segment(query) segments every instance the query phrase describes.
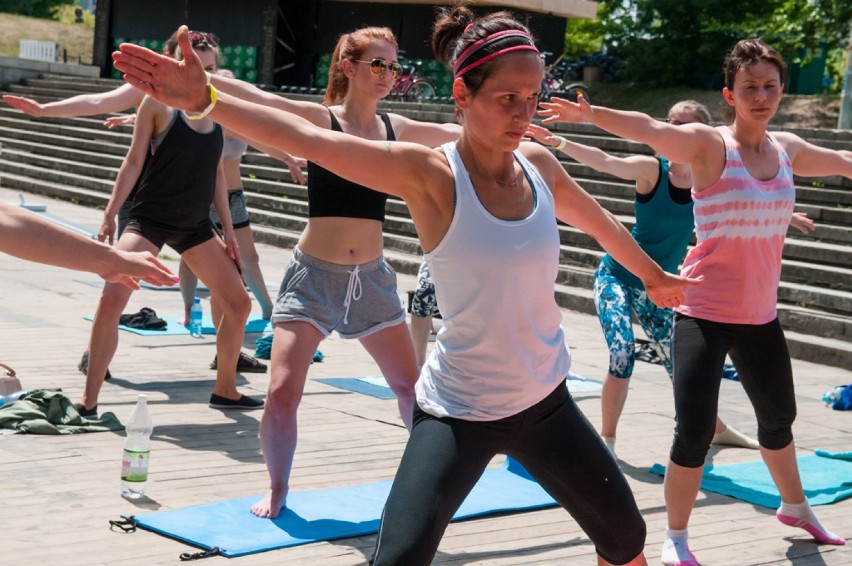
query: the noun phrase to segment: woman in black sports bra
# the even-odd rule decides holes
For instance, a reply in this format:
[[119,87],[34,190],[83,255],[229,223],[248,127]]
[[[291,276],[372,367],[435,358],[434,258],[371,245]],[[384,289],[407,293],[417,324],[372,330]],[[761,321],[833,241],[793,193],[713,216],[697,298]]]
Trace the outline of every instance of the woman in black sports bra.
[[[260,517],[276,517],[285,503],[296,440],[296,416],[311,359],[321,341],[334,329],[345,338],[358,338],[374,359],[398,399],[400,415],[410,429],[413,401],[413,386],[419,374],[402,304],[397,291],[395,274],[383,257],[382,225],[386,195],[364,188],[352,188],[352,184],[323,169],[320,164],[308,163],[309,219],[285,274],[272,319],[275,329],[272,353],[269,393],[261,427],[261,443],[272,483],[266,497],[251,508]],[[245,99],[292,112],[322,128],[340,130],[362,138],[380,141],[395,140],[413,142],[433,147],[457,138],[461,130],[457,125],[417,122],[396,114],[377,114],[379,100],[388,95],[401,70],[397,61],[398,45],[389,28],[361,28],[341,37],[333,53],[327,93],[323,103],[292,100],[256,88],[246,83],[217,76],[211,80],[219,89]]]
[[[157,252],[166,244],[174,248],[220,300],[224,313],[217,325],[217,357],[227,363],[220,363],[210,405],[215,408],[261,408],[264,402],[240,394],[236,388],[235,368],[244,334],[245,325],[251,306],[235,263],[238,259],[237,245],[230,219],[221,160],[223,140],[221,127],[208,119],[194,119],[147,97],[140,106],[130,150],[120,169],[113,194],[106,209],[98,239],[112,242],[116,232],[115,215],[137,181],[139,185],[130,214],[129,224],[116,245],[120,250]],[[111,283],[105,286],[94,319],[90,341],[86,386],[80,405],[81,415],[96,416],[98,394],[118,343],[118,320],[132,293],[126,286]],[[207,70],[215,71],[217,51],[203,32],[193,32],[192,45]],[[209,217],[210,203],[214,202],[223,222],[224,242],[215,236]]]

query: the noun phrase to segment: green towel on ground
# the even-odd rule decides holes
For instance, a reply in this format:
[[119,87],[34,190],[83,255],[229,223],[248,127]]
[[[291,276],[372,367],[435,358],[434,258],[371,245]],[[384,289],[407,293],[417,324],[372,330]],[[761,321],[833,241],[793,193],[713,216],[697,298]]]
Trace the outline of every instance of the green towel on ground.
[[0,407],[0,429],[11,429],[21,433],[44,434],[70,434],[84,432],[98,432],[124,430],[124,427],[112,412],[104,413],[98,420],[86,420],[79,415],[72,402],[61,390],[40,389],[27,394],[14,402]]

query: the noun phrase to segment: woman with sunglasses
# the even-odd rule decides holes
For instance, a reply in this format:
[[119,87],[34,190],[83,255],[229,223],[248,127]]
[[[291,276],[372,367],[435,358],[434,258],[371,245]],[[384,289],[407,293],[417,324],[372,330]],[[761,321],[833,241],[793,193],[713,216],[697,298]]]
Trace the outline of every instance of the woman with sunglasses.
[[676,126],[661,123],[642,113],[620,111],[557,99],[542,104],[545,122],[563,120],[588,122],[615,134],[647,144],[676,161],[691,166],[697,242],[684,261],[681,274],[706,278],[701,286],[687,290],[685,301],[676,306],[673,352],[676,428],[665,478],[665,495],[668,523],[661,558],[666,565],[695,566],[699,563],[688,547],[687,526],[701,482],[702,472],[717,411],[720,376],[725,357],[729,353],[757,415],[760,451],[782,499],[775,516],[784,524],[803,528],[821,544],[844,545],[844,539],[828,531],[815,516],[806,499],[799,474],[792,431],[796,405],[789,352],[777,314],[777,291],[780,280],[782,249],[795,201],[794,174],[806,177],[841,175],[852,179],[852,152],[831,150],[813,145],[791,133],[766,131],[781,101],[787,67],[778,52],[759,40],[738,41],[725,60],[723,98],[735,115],[732,125],[713,128],[700,124]]
[[409,207],[434,280],[445,324],[416,385],[417,402],[411,434],[385,508],[373,564],[429,564],[451,517],[494,456],[502,452],[516,458],[574,517],[594,542],[600,564],[644,564],[645,525],[627,483],[612,455],[570,397],[564,381],[571,362],[554,293],[559,257],[558,217],[593,236],[628,269],[638,274],[655,303],[669,305],[680,302],[684,287],[699,282],[663,272],[637,245],[627,230],[576,184],[550,152],[535,143],[521,143],[537,107],[544,64],[528,30],[504,11],[478,18],[466,7],[443,10],[433,33],[433,50],[454,72],[453,94],[464,124],[460,138],[435,149],[416,144],[364,139],[319,127],[296,116],[222,94],[207,84],[198,62],[180,66],[138,46],[125,45],[113,57],[128,82],[169,103],[196,111],[205,108],[213,119],[249,137],[301,155],[357,182],[403,198]]
[[[115,215],[134,187],[138,185],[126,228],[116,245],[121,250],[158,253],[164,244],[170,245],[199,277],[205,281],[221,307],[222,315],[217,324],[216,346],[218,359],[224,361],[218,368],[215,386],[209,402],[212,408],[254,409],[263,407],[263,401],[239,394],[234,373],[251,305],[238,271],[239,261],[236,238],[230,221],[221,155],[223,143],[222,128],[210,120],[183,113],[146,96],[140,106],[130,148],[118,174],[112,196],[106,208],[98,239],[112,244],[116,232]],[[78,410],[83,417],[96,419],[98,397],[108,365],[118,346],[118,320],[133,291],[121,285],[110,283],[105,286],[95,314],[90,338],[86,386]],[[191,52],[194,61],[200,61],[204,69],[215,72],[218,50],[205,41],[187,41],[176,52],[179,59],[182,52]],[[215,236],[209,217],[210,202],[214,202],[223,224],[223,241]]]
[[[323,162],[308,162],[309,219],[286,269],[272,316],[274,334],[267,405],[260,427],[262,449],[270,477],[270,492],[251,509],[258,516],[276,518],[286,501],[297,436],[297,413],[311,361],[320,342],[335,330],[342,338],[359,339],[375,361],[397,398],[402,421],[410,428],[414,394],[413,389],[418,373],[412,344],[406,324],[406,312],[399,297],[395,273],[383,257],[383,224],[387,195],[352,183],[325,169]],[[396,114],[378,113],[378,101],[387,96],[403,69],[397,61],[398,45],[392,32],[386,28],[367,27],[342,35],[333,51],[327,91],[323,103],[291,100],[238,81],[219,76],[210,77],[213,85],[238,97],[298,115],[324,130],[342,131],[362,139],[382,141],[405,140],[432,147],[459,137],[458,125],[417,122]],[[387,159],[376,159],[372,165],[378,173],[387,167]]]
[[[529,130],[530,137],[594,169],[635,183],[635,223],[631,232],[644,251],[667,271],[675,273],[685,253],[694,228],[693,203],[691,195],[692,177],[688,166],[678,163],[671,163],[664,157],[638,156],[618,157],[555,135],[545,128],[532,124]],[[650,301],[640,281],[609,255],[605,255],[594,274],[594,303],[609,350],[609,369],[604,381],[601,397],[601,436],[615,455],[616,431],[626,400],[635,357],[635,342],[632,320],[634,316],[644,330],[670,378],[672,377],[671,346],[674,313],[671,309],[658,307]],[[674,125],[697,123],[710,124],[710,114],[705,106],[693,100],[676,102],[668,111],[667,122]],[[744,435],[717,417],[712,444],[758,449],[758,442]],[[813,222],[804,214],[794,213],[790,224],[805,234],[813,230]]]

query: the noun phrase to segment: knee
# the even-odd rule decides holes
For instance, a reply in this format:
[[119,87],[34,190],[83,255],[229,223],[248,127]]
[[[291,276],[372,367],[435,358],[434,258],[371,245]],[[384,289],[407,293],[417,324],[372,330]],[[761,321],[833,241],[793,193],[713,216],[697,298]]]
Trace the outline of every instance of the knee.
[[634,343],[629,344],[623,344],[610,350],[609,373],[615,377],[621,379],[631,378],[634,367],[635,353]]
[[682,467],[695,468],[702,466],[711,443],[715,428],[715,420],[708,425],[697,423],[685,423],[681,418],[675,430],[674,440],[670,455],[672,461]]
[[251,311],[251,300],[247,293],[244,290],[239,293],[235,293],[233,297],[230,297],[228,301],[222,301],[221,306],[226,315],[235,320],[246,321]]
[[270,385],[266,401],[266,411],[276,420],[280,419],[287,420],[295,417],[299,405],[302,397],[302,391],[285,385],[277,387]]
[[109,284],[102,294],[98,307],[98,315],[101,317],[108,316],[117,320],[128,303],[129,297],[128,293],[122,292],[124,289],[116,289]]
[[772,419],[760,419],[758,422],[758,440],[760,445],[765,448],[772,450],[778,450],[784,448],[790,444],[793,440],[792,427],[796,414],[794,410],[783,415],[779,415]]
[[596,553],[610,564],[618,565],[627,564],[643,553],[647,532],[646,525],[637,509],[631,520],[621,528],[612,530],[609,541],[605,544],[596,545]]

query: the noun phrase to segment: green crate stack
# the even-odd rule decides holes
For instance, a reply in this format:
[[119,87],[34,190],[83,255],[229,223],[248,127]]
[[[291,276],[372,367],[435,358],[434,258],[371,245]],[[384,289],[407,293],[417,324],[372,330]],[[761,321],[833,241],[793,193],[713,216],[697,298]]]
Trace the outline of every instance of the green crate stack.
[[331,54],[322,54],[319,58],[316,65],[314,77],[314,87],[319,88],[324,88],[327,86],[328,78],[331,62]]
[[220,64],[222,68],[231,70],[236,78],[250,82],[256,82],[257,78],[257,63],[258,55],[256,46],[236,45],[221,46],[220,53]]

